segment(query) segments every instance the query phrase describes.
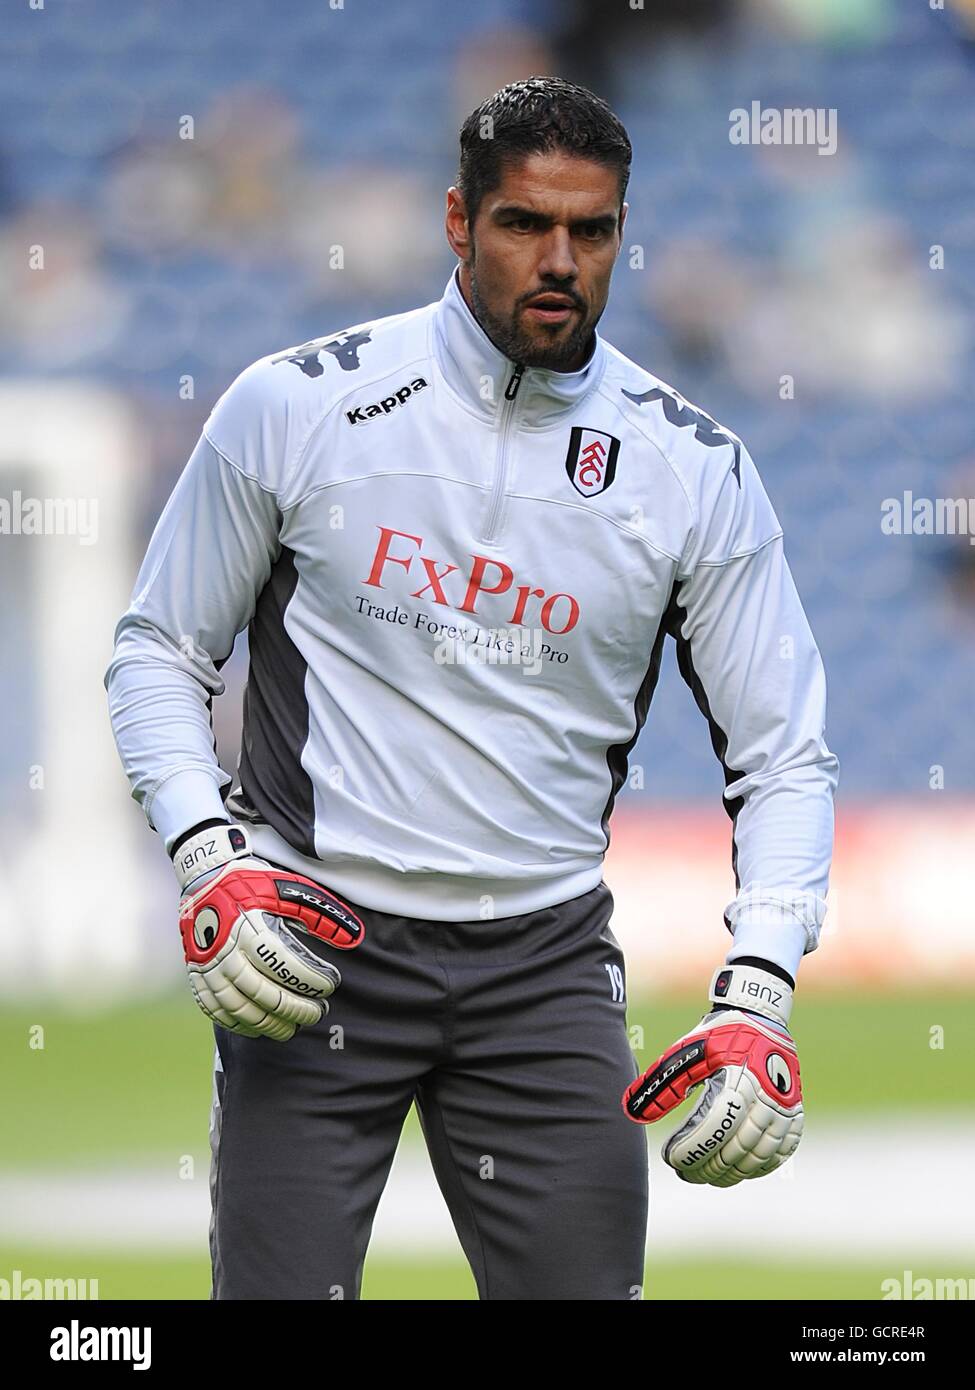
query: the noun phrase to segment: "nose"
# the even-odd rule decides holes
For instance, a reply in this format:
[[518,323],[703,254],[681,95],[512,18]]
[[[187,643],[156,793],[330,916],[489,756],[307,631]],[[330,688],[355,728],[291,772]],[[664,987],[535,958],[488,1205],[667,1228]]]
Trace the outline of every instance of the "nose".
[[542,281],[572,281],[578,276],[578,267],[575,261],[572,248],[572,239],[566,226],[556,225],[550,229],[544,241],[543,253],[537,268],[538,277]]

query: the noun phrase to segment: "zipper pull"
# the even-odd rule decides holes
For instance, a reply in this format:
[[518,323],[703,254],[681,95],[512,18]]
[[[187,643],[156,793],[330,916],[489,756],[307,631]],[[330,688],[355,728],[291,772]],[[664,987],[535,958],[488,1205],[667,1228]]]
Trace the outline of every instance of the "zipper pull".
[[514,400],[521,382],[524,370],[524,365],[516,362],[513,374],[510,378],[504,394],[504,398],[510,401]]

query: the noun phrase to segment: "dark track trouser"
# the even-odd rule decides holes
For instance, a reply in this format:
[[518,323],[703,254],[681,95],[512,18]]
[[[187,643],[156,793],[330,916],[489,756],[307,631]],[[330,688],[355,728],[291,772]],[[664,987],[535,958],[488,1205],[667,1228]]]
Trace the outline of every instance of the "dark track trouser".
[[623,956],[609,925],[614,900],[603,883],[577,899],[521,916],[463,923],[423,921],[355,907],[367,926],[363,945],[337,959],[344,978],[324,1019],[284,1043],[240,1036],[218,1027],[211,1166],[213,1299],[358,1299],[368,1239],[405,1118],[414,1099],[439,1184],[483,1300],[639,1299],[648,1208],[647,1132],[623,1115],[619,1097],[639,1072],[625,1032]]

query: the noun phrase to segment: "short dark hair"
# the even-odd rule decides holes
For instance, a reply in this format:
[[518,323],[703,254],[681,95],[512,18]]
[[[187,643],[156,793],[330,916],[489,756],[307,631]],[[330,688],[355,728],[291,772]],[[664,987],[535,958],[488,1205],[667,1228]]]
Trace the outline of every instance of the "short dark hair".
[[456,184],[464,199],[471,227],[484,196],[500,185],[506,167],[530,155],[558,149],[617,169],[621,208],[629,179],[632,148],[625,128],[606,102],[584,87],[553,77],[535,76],[506,85],[476,108],[464,121],[460,134],[460,161]]

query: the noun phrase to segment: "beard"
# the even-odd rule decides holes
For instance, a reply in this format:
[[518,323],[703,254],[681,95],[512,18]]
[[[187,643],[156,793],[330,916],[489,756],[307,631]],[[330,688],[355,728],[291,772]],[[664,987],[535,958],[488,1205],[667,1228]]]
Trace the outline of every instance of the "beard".
[[[540,324],[533,334],[521,325],[520,311],[523,306],[516,304],[509,317],[499,317],[488,308],[479,291],[474,255],[469,263],[471,296],[477,321],[494,344],[506,357],[527,367],[564,371],[578,370],[585,363],[592,351],[594,330],[601,313],[588,317],[577,311],[573,327],[567,333],[562,326],[553,333],[550,341],[546,341],[548,330]],[[571,295],[572,291],[552,291]]]

